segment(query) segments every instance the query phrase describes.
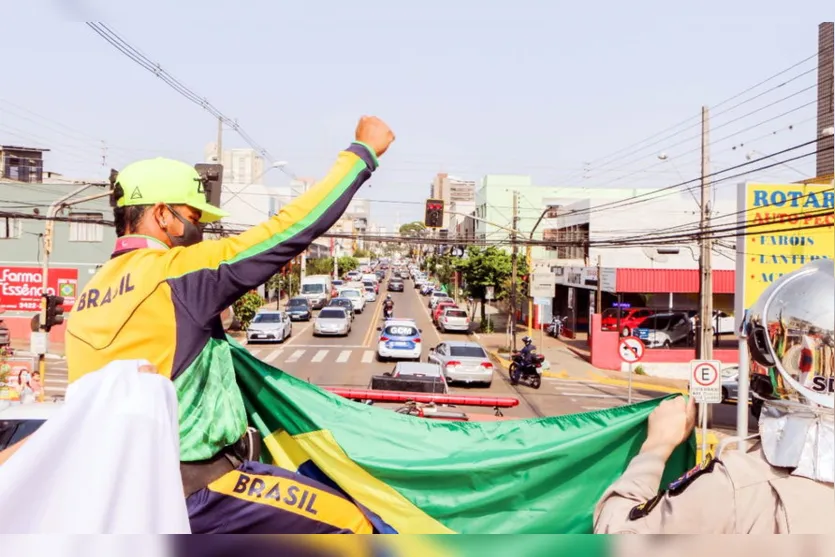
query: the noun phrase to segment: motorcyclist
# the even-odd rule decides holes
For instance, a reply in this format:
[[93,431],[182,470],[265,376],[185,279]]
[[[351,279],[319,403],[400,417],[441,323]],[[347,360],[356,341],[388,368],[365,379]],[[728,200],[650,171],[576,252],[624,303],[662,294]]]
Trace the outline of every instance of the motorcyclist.
[[394,137],[387,125],[376,117],[363,117],[356,128],[355,141],[338,156],[336,163],[324,179],[266,221],[238,235],[204,242],[201,228],[228,215],[207,202],[204,181],[192,166],[165,158],[132,163],[117,174],[113,195],[114,219],[118,238],[111,259],[103,265],[78,297],[66,330],[66,352],[70,383],[105,366],[113,360],[147,359],[175,384],[179,405],[181,473],[193,533],[371,533],[370,521],[351,500],[333,488],[290,471],[256,462],[261,441],[247,426],[247,414],[232,364],[231,352],[219,315],[236,300],[266,281],[336,223],[364,182],[369,179]]
[[388,293],[384,301],[384,310],[386,315],[393,315],[394,303],[391,295]]
[[521,340],[524,345],[523,347],[519,352],[519,360],[527,367],[534,366],[533,357],[536,351],[536,347],[533,343],[532,338],[528,336],[524,336]]
[[677,446],[689,438],[695,423],[695,404],[680,397],[663,402],[649,417],[647,439],[624,473],[603,495],[594,513],[595,533],[716,534],[828,533],[835,522],[835,452],[833,448],[835,393],[833,355],[835,348],[835,265],[831,259],[820,259],[778,279],[760,297],[743,320],[741,335],[746,341],[753,365],[740,373],[749,373],[753,400],[752,411],[759,421],[759,433],[746,451],[724,449],[742,440],[733,437],[722,442],[715,458],[710,458],[667,487],[658,491],[666,461]]

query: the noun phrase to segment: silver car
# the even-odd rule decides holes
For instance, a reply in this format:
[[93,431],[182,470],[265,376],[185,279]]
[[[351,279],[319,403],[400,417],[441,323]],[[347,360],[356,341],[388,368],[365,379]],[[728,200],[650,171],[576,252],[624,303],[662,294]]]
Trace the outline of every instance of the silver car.
[[448,293],[439,290],[435,290],[430,293],[429,298],[428,307],[434,310],[437,303],[442,300],[446,300],[455,301],[449,297]]
[[441,366],[448,381],[453,382],[476,383],[482,383],[489,387],[492,383],[494,367],[485,349],[477,343],[466,341],[447,341],[439,344],[434,348],[430,348],[427,360],[430,363],[435,363]]
[[367,286],[364,288],[365,292],[365,298],[367,302],[376,302],[377,298],[377,296],[375,290],[373,286]]
[[248,343],[257,342],[283,342],[292,335],[292,323],[288,315],[285,312],[265,310],[257,313],[247,328],[246,333]]
[[438,320],[438,327],[441,332],[453,331],[468,332],[470,327],[470,321],[468,317],[467,312],[463,309],[455,307],[450,307],[445,309],[444,309]]
[[313,336],[328,335],[347,336],[351,330],[351,317],[344,308],[328,306],[322,309],[314,321]]

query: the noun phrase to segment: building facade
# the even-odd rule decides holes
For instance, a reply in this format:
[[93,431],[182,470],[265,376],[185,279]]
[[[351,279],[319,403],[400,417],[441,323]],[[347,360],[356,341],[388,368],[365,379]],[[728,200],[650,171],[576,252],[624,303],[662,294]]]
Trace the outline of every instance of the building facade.
[[44,149],[10,145],[0,145],[0,179],[30,183],[43,183],[44,167],[43,154],[50,149]]
[[[29,338],[29,321],[38,311],[42,286],[43,240],[46,222],[37,218],[45,215],[50,204],[78,188],[77,184],[24,183],[16,181],[0,180],[0,190],[8,206],[5,210],[17,216],[0,216],[0,308],[5,310],[2,318],[10,328],[14,339]],[[47,284],[52,293],[64,296],[67,304],[67,319],[72,319],[69,310],[77,292],[84,287],[99,267],[109,259],[116,240],[114,228],[101,222],[112,219],[112,211],[107,198],[73,206],[61,215],[72,218],[73,222],[55,221]],[[59,326],[50,333],[51,341],[62,341],[64,326]],[[102,191],[105,186],[92,186],[81,195],[89,195]]]
[[454,216],[450,214],[451,206],[454,203],[473,203],[475,199],[476,182],[472,180],[467,180],[462,178],[451,176],[445,173],[439,173],[434,178],[430,186],[430,198],[443,200],[446,209],[444,213],[442,229],[451,230],[450,219]]

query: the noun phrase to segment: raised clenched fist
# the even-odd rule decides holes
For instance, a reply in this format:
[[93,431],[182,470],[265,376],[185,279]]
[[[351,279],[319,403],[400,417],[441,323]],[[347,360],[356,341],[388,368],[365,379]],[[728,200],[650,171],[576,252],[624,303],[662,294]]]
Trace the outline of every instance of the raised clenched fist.
[[367,145],[374,150],[378,157],[384,154],[395,138],[394,134],[387,124],[379,118],[375,116],[363,116],[358,123],[355,134],[355,139]]

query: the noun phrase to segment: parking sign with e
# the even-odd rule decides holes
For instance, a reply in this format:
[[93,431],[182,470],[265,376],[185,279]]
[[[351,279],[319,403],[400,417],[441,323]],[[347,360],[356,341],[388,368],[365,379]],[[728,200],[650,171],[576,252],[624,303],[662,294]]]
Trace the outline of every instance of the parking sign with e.
[[690,387],[690,394],[698,404],[717,404],[722,402],[721,381],[721,362],[713,360],[691,360]]

